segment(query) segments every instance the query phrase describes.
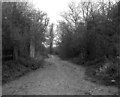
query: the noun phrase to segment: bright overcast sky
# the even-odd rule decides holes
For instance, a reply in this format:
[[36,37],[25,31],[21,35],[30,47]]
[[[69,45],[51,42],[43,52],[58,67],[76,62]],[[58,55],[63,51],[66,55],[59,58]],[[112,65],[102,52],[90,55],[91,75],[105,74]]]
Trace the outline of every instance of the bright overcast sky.
[[68,4],[71,0],[32,0],[32,2],[36,8],[39,8],[40,10],[45,11],[48,15],[49,19],[50,17],[50,22],[52,22],[56,23],[58,19],[59,20],[61,18],[60,15],[60,13],[66,10],[67,10]]
[[[71,0],[32,0],[32,2],[36,8],[38,8],[43,11],[45,11],[48,15],[49,19],[50,17],[50,22],[56,23],[58,19],[59,21],[61,18],[60,13],[68,9],[68,4],[72,1],[74,0]],[[76,2],[81,1],[79,0],[75,0],[73,1]]]
[[[39,8],[40,10],[45,11],[48,15],[49,19],[50,17],[50,22],[56,23],[58,22],[56,21],[61,19],[60,13],[68,9],[68,4],[72,1],[76,2],[85,1],[89,1],[87,0],[30,0],[30,2],[32,2],[34,4],[35,8]],[[98,1],[96,0],[91,0],[94,1]],[[102,0],[98,0],[101,1],[102,1]],[[104,0],[105,1],[107,0]]]

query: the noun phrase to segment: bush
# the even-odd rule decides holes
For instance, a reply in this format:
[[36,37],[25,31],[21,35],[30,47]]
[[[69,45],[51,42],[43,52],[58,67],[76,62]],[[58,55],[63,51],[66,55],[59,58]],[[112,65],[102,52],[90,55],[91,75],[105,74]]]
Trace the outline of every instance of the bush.
[[109,59],[106,59],[108,60],[98,61],[93,62],[95,61],[88,62],[87,67],[86,65],[86,70],[85,75],[86,73],[86,79],[91,80],[89,81],[100,83],[98,84],[109,85],[113,85],[117,87],[120,87],[119,85],[120,75],[120,60],[116,59],[111,59],[113,60]]
[[15,79],[15,78],[20,76],[24,74],[28,69],[19,63],[20,62],[14,61],[6,61],[8,62],[3,62],[2,65],[2,82],[3,84],[11,80]]
[[39,60],[37,60],[30,58],[19,58],[19,59],[15,61],[16,60],[13,60],[5,62],[3,60],[2,67],[2,83],[4,84],[12,80],[14,80],[14,79],[23,75],[27,72],[31,70],[35,70],[38,69],[38,68],[43,66],[43,59]]
[[43,66],[43,59],[39,60],[34,59],[30,58],[19,58],[18,60],[20,63],[26,67],[31,68],[29,69],[35,70],[41,66]]

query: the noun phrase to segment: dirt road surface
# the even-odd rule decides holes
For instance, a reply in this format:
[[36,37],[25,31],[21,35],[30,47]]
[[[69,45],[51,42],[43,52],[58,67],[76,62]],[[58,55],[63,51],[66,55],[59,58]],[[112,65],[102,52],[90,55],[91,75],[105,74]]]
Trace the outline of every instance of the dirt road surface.
[[52,56],[51,54],[50,58],[46,59],[46,64],[44,67],[37,70],[31,72],[22,77],[4,85],[3,84],[2,91],[3,95],[112,95],[118,92],[118,90],[116,87],[104,86],[103,86],[89,82],[84,79],[85,75],[84,76],[85,70],[83,67],[75,65],[74,64],[67,61],[63,61],[56,56]]

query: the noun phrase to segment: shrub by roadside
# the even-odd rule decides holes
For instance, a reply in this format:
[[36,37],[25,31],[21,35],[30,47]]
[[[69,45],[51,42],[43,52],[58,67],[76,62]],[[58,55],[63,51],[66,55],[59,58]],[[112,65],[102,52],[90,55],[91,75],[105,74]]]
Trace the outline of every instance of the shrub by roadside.
[[43,60],[44,62],[43,58],[39,60],[38,59],[26,58],[22,58],[22,57],[18,59],[18,62],[22,64],[24,66],[33,70],[37,69],[38,68],[43,66]]
[[69,60],[79,65],[81,65],[86,68],[86,74],[85,72],[86,76],[85,79],[89,80],[93,82],[97,82],[105,85],[113,85],[119,87],[120,87],[119,85],[120,77],[120,59],[116,58],[108,59],[104,57],[90,61],[86,61],[86,63],[83,59],[82,61],[79,57],[75,58]]
[[120,77],[119,79],[120,75],[120,61],[115,59],[113,60],[108,60],[103,62],[99,62],[91,66],[90,64],[86,69],[86,73],[87,77],[91,77],[94,82],[98,81],[100,83],[106,85],[113,85],[119,87],[120,87],[119,85]]
[[41,67],[43,67],[43,64],[44,60],[43,59],[39,60],[30,58],[19,58],[18,60],[14,61],[13,60],[7,61],[2,63],[2,84],[4,84],[15,79],[16,78],[17,78],[23,75],[32,70],[35,70]]

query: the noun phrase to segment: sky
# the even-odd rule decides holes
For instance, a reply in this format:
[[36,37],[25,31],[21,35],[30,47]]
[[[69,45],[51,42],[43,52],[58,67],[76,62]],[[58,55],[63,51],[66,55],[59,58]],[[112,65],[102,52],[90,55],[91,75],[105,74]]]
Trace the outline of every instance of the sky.
[[[57,20],[61,20],[62,18],[60,15],[61,13],[68,10],[68,4],[72,1],[78,3],[76,2],[80,2],[87,1],[85,2],[90,1],[88,0],[29,0],[32,4],[33,2],[33,4],[35,8],[39,8],[40,10],[45,11],[48,15],[49,19],[50,17],[50,22],[53,23],[57,23]],[[94,2],[96,1],[100,1],[98,2],[102,1],[104,0],[91,0],[89,0]],[[112,1],[117,1],[115,0],[109,0]],[[107,1],[105,0],[103,1]]]
[[56,23],[57,23],[57,20],[61,20],[61,18],[60,14],[65,11],[68,10],[68,5],[71,1],[78,2],[81,0],[30,0],[30,2],[32,2],[35,8],[38,8],[43,11],[47,12],[49,19],[50,17],[50,22],[53,23],[51,22]]

